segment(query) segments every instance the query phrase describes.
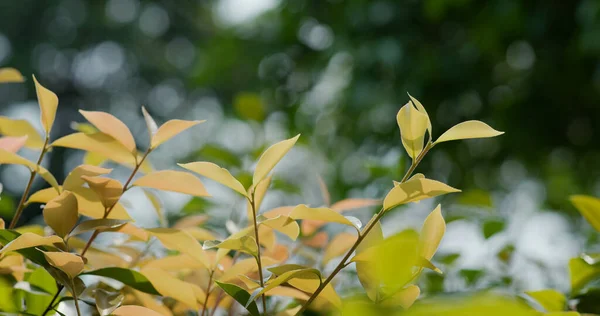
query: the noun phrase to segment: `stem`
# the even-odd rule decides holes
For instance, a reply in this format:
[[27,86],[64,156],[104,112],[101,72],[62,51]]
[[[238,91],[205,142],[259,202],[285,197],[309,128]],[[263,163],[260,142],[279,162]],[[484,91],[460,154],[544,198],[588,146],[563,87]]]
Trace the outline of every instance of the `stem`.
[[80,308],[79,307],[77,295],[75,289],[74,291],[75,287],[73,280],[71,280],[71,286],[73,290],[72,294],[73,296],[75,306],[76,310],[78,316],[81,316]]
[[[261,287],[264,287],[263,273],[262,268],[261,256],[259,236],[257,220],[257,213],[255,203],[254,191],[251,195],[251,200],[250,202],[253,214],[253,222],[256,242],[257,244],[257,254],[256,259],[258,267],[260,282]],[[261,296],[262,299],[263,313],[267,313],[266,306],[266,302],[264,292]]]
[[56,299],[57,299],[60,293],[64,287],[63,285],[59,285],[57,289],[57,291],[48,305],[42,314],[42,316],[45,316],[52,308]]
[[[25,203],[27,199],[37,172],[36,170],[31,170],[30,177],[22,196],[14,216],[9,226],[9,229],[13,229],[16,225],[25,207]],[[49,140],[49,136],[46,136],[45,141],[43,147],[36,164],[38,166],[40,165],[43,158],[48,149],[47,147]]]
[[213,281],[213,277],[215,270],[212,270],[210,274],[208,283],[207,288],[206,296],[205,297],[205,301],[203,305],[203,308],[201,316],[204,316],[206,312],[207,315],[207,306]]
[[[136,159],[136,164],[132,172],[127,180],[123,186],[123,194],[130,188],[128,186],[139,169],[144,161],[153,149],[149,147],[144,154],[139,162],[137,162],[137,156]],[[93,242],[101,232],[99,230],[95,230],[82,251],[81,256],[83,257]],[[110,213],[116,205],[118,201],[107,209],[103,217],[103,219],[107,218]]]
[[[332,280],[341,270],[349,264],[346,262],[375,225],[383,216],[386,213],[387,209],[381,208],[379,212],[371,219],[365,227],[363,232],[358,236],[357,240],[326,280],[324,281],[302,306],[300,310],[295,314],[296,316],[301,315]],[[413,161],[410,167],[405,174],[400,182],[406,182],[428,151],[434,146],[430,141],[423,150]]]

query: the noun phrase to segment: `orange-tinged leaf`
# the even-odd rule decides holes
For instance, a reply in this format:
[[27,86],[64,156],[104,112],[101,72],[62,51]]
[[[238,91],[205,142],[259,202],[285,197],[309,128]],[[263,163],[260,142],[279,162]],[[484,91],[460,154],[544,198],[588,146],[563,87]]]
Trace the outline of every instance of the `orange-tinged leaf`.
[[[129,305],[121,306],[120,308],[127,306],[126,311],[124,311],[120,314],[116,314],[113,311],[113,315],[120,316],[136,316],[140,315],[155,316],[171,316],[173,315],[169,308],[160,301],[156,300],[154,296],[143,292],[132,289],[131,291],[136,300],[147,309],[142,310],[138,309],[141,306]],[[150,309],[151,311],[146,310]]]
[[178,165],[185,169],[189,170],[198,174],[220,183],[243,195],[243,196],[247,196],[246,190],[242,184],[234,177],[230,173],[227,169],[219,167],[219,166],[213,163],[207,162],[191,162],[193,163],[179,164]]
[[152,229],[147,229],[146,231],[161,241],[161,242],[166,248],[179,251],[181,253],[186,254],[204,265],[205,267],[210,268],[211,264],[204,251],[201,244],[192,236],[188,233],[181,230],[170,228],[154,228]]
[[151,141],[151,148],[156,148],[161,144],[167,141],[178,134],[198,124],[205,122],[204,120],[200,121],[190,121],[173,119],[168,121],[158,128]]
[[315,220],[342,224],[347,225],[359,230],[352,221],[338,213],[328,208],[310,208],[307,206],[302,204],[295,207],[293,211],[289,215],[290,218],[303,220],[306,219],[311,220]]
[[45,257],[49,264],[60,270],[64,272],[72,279],[76,277],[82,271],[84,267],[84,263],[82,258],[75,254],[67,252],[44,252],[42,251]]
[[15,153],[22,148],[25,144],[28,137],[27,135],[23,136],[17,137],[8,136],[4,137],[0,137],[0,149],[3,149],[10,152]]
[[82,176],[82,178],[96,194],[99,198],[103,206],[107,209],[111,208],[113,205],[117,203],[123,193],[123,189],[122,184],[118,181],[110,178],[96,177]]
[[317,175],[317,179],[319,184],[319,186],[322,196],[324,204],[324,206],[329,206],[331,203],[331,198],[330,193],[324,180],[321,176]]
[[55,235],[46,237],[43,237],[37,234],[26,232],[21,235],[5,245],[0,251],[0,255],[5,254],[11,251],[28,248],[40,246],[53,246],[56,244],[61,246],[64,246],[63,240],[59,237]]
[[119,142],[129,151],[135,156],[137,151],[135,141],[128,127],[121,121],[109,113],[97,111],[86,111],[80,110],[79,112],[93,125],[101,132],[110,136]]
[[254,172],[253,179],[253,185],[257,185],[260,181],[264,179],[275,166],[295,144],[300,136],[300,134],[294,137],[277,143],[269,147],[261,156],[258,161]]
[[36,91],[41,113],[41,121],[47,136],[49,135],[51,129],[54,122],[57,109],[59,101],[57,96],[51,91],[40,84],[34,75],[33,78],[35,83]]
[[196,227],[188,227],[186,228],[182,228],[182,230],[187,232],[188,233],[196,239],[200,241],[217,239],[217,238],[214,234],[207,230],[202,228]]
[[304,240],[304,244],[310,247],[317,248],[321,248],[325,247],[329,239],[328,234],[325,232],[319,232],[313,236],[309,239],[305,241]]
[[0,83],[19,83],[24,82],[24,78],[20,72],[17,69],[13,68],[7,67],[5,68],[0,68]]
[[187,194],[200,197],[208,197],[210,196],[199,179],[191,174],[185,172],[170,170],[164,170],[160,171],[156,171],[143,176],[136,180],[133,184],[134,186],[147,187],[162,190]]
[[28,167],[30,170],[35,171],[54,188],[57,190],[59,189],[58,183],[52,174],[48,170],[43,167],[36,164],[16,154],[11,152],[4,149],[0,149],[0,164],[13,164],[22,165]]
[[183,303],[189,307],[195,309],[199,308],[196,297],[194,293],[194,290],[189,283],[179,280],[163,270],[155,268],[145,268],[140,271],[152,284],[154,287],[161,295],[171,297],[176,300]]
[[428,128],[429,119],[427,114],[421,112],[417,109],[409,102],[401,108],[397,115],[397,123],[400,129],[402,143],[409,156],[414,159],[423,151],[425,134]]
[[84,185],[87,182],[80,177],[84,176],[93,177],[110,173],[112,169],[103,168],[95,166],[89,165],[80,165],[72,170],[67,176],[63,184],[63,188],[66,190],[72,191]]
[[460,190],[449,186],[441,182],[424,178],[416,178],[397,185],[391,190],[389,192],[385,198],[383,204],[384,209],[387,211],[401,204],[418,201],[424,199],[446,194],[449,193],[460,192]]
[[56,233],[60,237],[65,238],[77,223],[79,216],[77,199],[74,194],[68,191],[63,191],[59,196],[49,201],[44,208],[43,213],[44,220],[48,226],[50,226]]
[[445,232],[446,226],[445,221],[441,213],[441,205],[438,205],[427,217],[423,225],[420,236],[419,245],[419,255],[428,260],[430,260],[436,252]]
[[150,316],[163,316],[163,315],[151,309],[145,307],[133,305],[123,305],[113,311],[111,315],[120,316],[137,316],[141,315]]
[[93,134],[87,134],[79,132],[67,135],[53,142],[50,146],[72,148],[100,154],[118,163],[130,166],[134,166],[136,162],[135,158],[127,148],[109,135],[100,132]]
[[337,234],[327,246],[323,257],[322,262],[325,266],[330,260],[343,255],[353,246],[357,239],[357,235],[346,233]]
[[26,147],[34,149],[41,149],[44,145],[44,140],[38,132],[28,121],[24,120],[14,120],[10,118],[6,117],[0,116],[0,134],[7,136],[11,136],[15,137],[26,136],[28,137],[25,143]]
[[452,127],[441,135],[435,142],[435,144],[448,141],[455,140],[477,138],[486,138],[498,136],[505,132],[498,131],[494,129],[485,123],[475,120],[470,120],[458,124]]
[[393,295],[389,298],[388,298],[381,302],[383,306],[400,306],[405,309],[410,308],[416,300],[420,294],[420,288],[415,285],[410,285]]

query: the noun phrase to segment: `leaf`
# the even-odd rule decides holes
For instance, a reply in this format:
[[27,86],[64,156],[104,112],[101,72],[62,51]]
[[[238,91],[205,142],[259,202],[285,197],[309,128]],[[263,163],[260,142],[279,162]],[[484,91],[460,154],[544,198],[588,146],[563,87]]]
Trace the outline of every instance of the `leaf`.
[[346,233],[341,233],[336,235],[333,239],[327,246],[322,260],[322,264],[325,265],[331,260],[335,258],[343,255],[353,246],[357,239],[357,236],[352,234]]
[[301,269],[293,270],[285,272],[277,276],[276,278],[271,280],[266,284],[264,288],[260,288],[251,295],[250,300],[247,304],[248,305],[252,302],[258,297],[276,287],[292,279],[298,278],[303,279],[316,279],[321,280],[320,272],[316,269],[306,268]]
[[87,111],[79,110],[80,113],[93,125],[101,132],[110,136],[119,142],[130,152],[135,156],[137,152],[135,141],[128,127],[121,121],[109,113],[97,111]]
[[22,165],[27,167],[31,170],[36,172],[54,188],[58,190],[59,185],[54,177],[47,169],[32,162],[14,153],[7,151],[4,149],[0,149],[0,164],[13,164]]
[[[104,218],[105,214],[106,207],[103,205],[102,200],[92,189],[83,187],[81,187],[73,191],[73,192],[77,198],[79,207],[79,214],[94,218]],[[121,204],[117,202],[110,213],[107,218],[112,219],[118,219],[131,220],[131,218],[125,209]]]
[[81,178],[82,176],[93,177],[103,175],[110,173],[112,169],[103,168],[95,166],[89,165],[80,165],[75,168],[68,174],[63,183],[64,190],[73,191],[82,186],[87,182]]
[[135,166],[136,160],[134,156],[119,142],[110,136],[100,132],[92,134],[87,134],[79,132],[67,135],[53,142],[50,146],[57,147],[62,147],[78,149],[99,154],[118,163],[130,166]]
[[69,233],[77,223],[78,219],[79,219],[77,199],[74,194],[68,191],[64,191],[59,196],[49,201],[43,209],[43,217],[46,224],[52,228],[57,235],[63,238],[69,234]]
[[186,254],[203,264],[206,268],[210,268],[211,264],[199,242],[188,233],[177,229],[167,228],[154,228],[146,230],[158,239],[159,239],[166,248],[179,251],[181,253]]
[[198,309],[199,307],[196,298],[194,294],[194,290],[191,285],[174,277],[169,273],[159,269],[153,268],[145,268],[140,272],[149,279],[152,284],[161,295],[171,297],[176,300],[183,303],[191,308]]
[[[27,280],[31,285],[41,289],[47,293],[55,294],[57,291],[57,286],[55,281],[52,277],[43,267],[39,267],[32,272],[27,279]],[[25,299],[26,311],[34,315],[41,315],[52,299],[52,296],[48,295],[38,295],[29,293],[25,293]]]
[[180,133],[198,124],[205,122],[204,120],[198,121],[190,121],[174,119],[168,121],[159,127],[154,135],[151,140],[151,148],[153,149]]
[[82,275],[92,275],[105,277],[113,279],[118,281],[139,291],[150,294],[155,295],[161,295],[154,287],[150,281],[142,274],[134,270],[124,268],[114,267],[105,268],[89,271],[82,273]]
[[25,143],[26,147],[34,149],[41,149],[44,145],[44,140],[35,128],[26,120],[15,120],[4,116],[0,116],[0,134],[7,136],[19,137],[23,136],[27,136],[27,139]]
[[4,67],[6,68],[0,68],[0,83],[19,83],[24,82],[24,79],[22,75],[17,69],[8,67]]
[[12,251],[16,251],[22,249],[41,246],[53,246],[58,245],[61,247],[65,247],[62,239],[56,235],[45,237],[32,233],[27,232],[17,237],[9,243],[5,244],[3,248],[0,250],[0,254],[5,254]]
[[227,169],[219,167],[219,166],[213,163],[207,162],[191,162],[193,163],[177,164],[183,168],[191,171],[215,181],[228,187],[244,196],[248,197],[246,190],[242,184],[234,177],[230,173]]
[[446,228],[445,221],[441,213],[441,205],[438,205],[427,217],[424,222],[419,239],[419,255],[428,260],[430,260],[436,252],[445,232]]
[[504,229],[505,225],[505,222],[501,220],[489,220],[491,221],[486,221],[483,225],[482,229],[483,229],[484,238],[487,239],[500,232]]
[[123,301],[125,297],[122,293],[118,292],[109,292],[99,288],[95,289],[95,298],[96,306],[98,311],[101,316],[105,316],[110,314],[119,307],[119,306]]
[[65,273],[72,279],[76,277],[80,274],[84,267],[84,263],[82,258],[78,255],[73,254],[68,252],[43,252],[49,264]]
[[382,306],[400,306],[405,309],[409,309],[420,295],[420,287],[411,284],[390,297],[382,301]]
[[300,136],[300,134],[294,137],[277,143],[269,147],[261,156],[258,161],[254,172],[252,185],[256,185],[268,175],[268,174],[290,149],[293,147]]
[[418,100],[408,93],[407,93],[411,101],[418,111],[422,113],[426,116],[427,116],[427,129],[431,138],[433,137],[432,130],[432,125],[430,119],[426,110],[419,100]]
[[591,196],[581,195],[575,195],[570,197],[571,202],[596,231],[600,232],[600,199]]
[[342,215],[328,208],[310,208],[307,206],[302,204],[295,207],[289,215],[290,218],[303,220],[305,219],[312,220],[316,220],[328,222],[338,223],[350,226],[354,228],[359,232],[359,228],[354,224],[357,224]]
[[441,135],[435,142],[434,144],[454,140],[464,139],[481,138],[485,138],[494,137],[505,133],[496,130],[492,128],[487,124],[480,121],[470,120],[458,124],[452,127]]
[[532,298],[538,303],[548,312],[556,312],[563,311],[566,305],[567,300],[565,296],[561,293],[555,290],[551,289],[535,291],[526,291],[525,293]]
[[110,178],[98,177],[94,177],[82,176],[82,178],[96,194],[100,200],[105,209],[109,209],[117,203],[124,191],[122,184],[118,181]]
[[150,201],[157,215],[160,225],[161,226],[167,226],[166,220],[164,215],[163,212],[161,201],[159,199],[154,193],[147,189],[143,189],[143,191],[146,196]]
[[[296,288],[304,292],[310,293],[314,293],[320,284],[320,279],[298,279],[292,279],[287,281],[287,283]],[[317,297],[317,301],[323,299],[330,303],[335,307],[339,309],[342,305],[342,301],[331,284],[332,283],[328,283],[325,287],[321,293]]]
[[460,192],[460,191],[441,182],[424,178],[416,178],[397,185],[388,193],[384,200],[383,205],[385,212],[401,204],[418,201],[424,199],[446,194],[449,193]]
[[142,106],[142,113],[145,121],[149,136],[150,142],[158,130],[158,127],[155,121],[150,114],[149,114],[144,106]]
[[[237,262],[227,269],[224,272],[218,279],[221,282],[225,282],[236,279],[240,275],[246,275],[254,273],[258,270],[257,264],[255,258],[247,258],[236,261]],[[261,256],[261,261],[263,266],[269,266],[277,263],[277,261],[269,257]]]
[[78,225],[70,232],[69,236],[74,236],[86,232],[90,231],[99,230],[99,231],[118,228],[130,222],[126,220],[114,219],[93,219],[91,220],[87,220],[82,222]]
[[25,144],[28,137],[26,134],[25,136],[15,137],[8,136],[4,137],[0,137],[0,148],[5,150],[9,152],[15,153],[21,149]]
[[164,316],[154,311],[145,307],[133,305],[125,305],[120,307],[113,311],[111,315],[120,316],[137,316],[141,315],[150,316]]
[[569,262],[569,271],[571,283],[571,289],[572,295],[579,293],[589,282],[595,278],[600,275],[600,267],[592,265],[590,265],[580,258],[572,258]]
[[427,114],[423,113],[418,110],[409,102],[400,109],[396,117],[399,128],[403,146],[410,157],[414,160],[421,152],[423,150],[425,134],[428,128],[429,120]]
[[414,316],[465,316],[470,315],[501,316],[535,316],[541,314],[534,310],[526,304],[516,298],[490,293],[483,293],[472,295],[455,295],[444,297],[437,296],[424,299],[415,304],[401,315]]
[[35,83],[36,91],[41,113],[41,121],[47,136],[49,135],[51,129],[54,122],[59,100],[57,96],[51,91],[40,84],[34,74],[33,78]]
[[251,301],[247,306],[247,304],[250,300],[250,294],[243,289],[236,285],[228,283],[224,283],[217,281],[214,282],[225,292],[243,306],[244,306],[249,313],[254,316],[259,316],[260,314],[257,306],[255,302]]
[[350,198],[335,203],[331,205],[331,209],[341,213],[347,211],[355,209],[367,207],[377,205],[381,203],[381,200],[371,199]]
[[186,254],[181,255],[173,255],[151,260],[143,265],[144,268],[156,268],[161,269],[167,271],[194,270],[202,270],[206,268],[203,265]]
[[217,248],[235,250],[245,252],[250,254],[256,256],[258,252],[258,247],[255,239],[249,236],[243,236],[239,238],[229,238],[223,241],[214,240],[210,241],[205,241],[203,245],[203,249],[208,249]]
[[[376,278],[374,268],[372,262],[356,262],[356,268],[358,279],[365,290],[369,298],[374,301],[378,301],[379,291],[379,282]],[[382,242],[384,238],[380,222],[377,222],[356,249],[356,256]]]
[[271,228],[284,234],[292,240],[295,241],[299,235],[300,229],[296,221],[289,217],[280,215],[272,218],[266,218],[260,221],[259,225],[263,225]]
[[154,188],[156,189],[181,193],[187,194],[200,197],[209,197],[210,195],[206,191],[201,181],[196,177],[188,173],[179,171],[169,170],[163,170],[161,171],[156,171],[148,174],[136,180],[132,185],[136,186]]

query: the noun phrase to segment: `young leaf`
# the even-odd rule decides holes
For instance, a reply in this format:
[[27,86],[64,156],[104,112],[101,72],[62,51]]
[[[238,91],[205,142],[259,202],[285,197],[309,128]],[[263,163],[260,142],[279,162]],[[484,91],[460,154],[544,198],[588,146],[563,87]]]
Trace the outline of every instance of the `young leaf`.
[[281,274],[267,283],[264,288],[260,288],[251,295],[250,300],[247,304],[247,306],[252,302],[258,297],[276,287],[292,279],[298,278],[301,279],[314,279],[321,280],[321,276],[319,271],[315,269],[305,268],[300,269],[288,271]]
[[44,140],[37,131],[28,121],[24,120],[14,120],[8,117],[0,116],[0,134],[7,136],[18,137],[27,136],[27,139],[25,143],[26,147],[34,149],[41,149],[44,145]]
[[527,291],[524,293],[531,297],[538,303],[548,312],[559,312],[564,310],[567,302],[566,296],[556,290],[550,289],[535,291]]
[[90,165],[79,165],[69,173],[65,179],[63,186],[64,190],[73,191],[82,186],[87,182],[80,177],[84,176],[93,177],[103,175],[110,173],[113,170]]
[[187,194],[200,197],[209,197],[210,195],[206,191],[201,181],[196,177],[188,173],[179,171],[169,170],[163,170],[161,171],[156,171],[143,176],[134,182],[133,186],[147,187],[162,190]]
[[97,230],[105,230],[118,228],[124,225],[130,221],[125,220],[115,219],[111,219],[105,218],[107,219],[97,219],[87,220],[82,222],[78,225],[70,232],[69,236],[74,236],[85,232]]
[[141,315],[150,316],[164,316],[159,313],[151,309],[145,307],[133,305],[125,305],[120,307],[113,311],[111,315],[118,316],[137,316]]
[[250,254],[256,256],[258,252],[258,247],[255,239],[249,236],[243,236],[239,238],[229,238],[223,241],[213,240],[204,242],[203,249],[208,249],[215,248],[235,250],[245,252]]
[[50,134],[50,131],[54,122],[59,100],[57,96],[51,91],[40,84],[37,80],[35,76],[33,76],[34,82],[35,82],[36,92],[41,113],[41,121],[47,136]]
[[571,202],[596,231],[600,232],[600,199],[591,196],[579,195],[575,195],[570,197]]
[[5,150],[9,152],[15,153],[21,149],[25,144],[27,140],[28,136],[26,134],[25,136],[15,137],[8,136],[4,137],[0,137],[0,148]]
[[17,69],[13,68],[7,67],[5,68],[0,68],[0,83],[19,83],[24,82],[24,78],[20,72]]
[[97,177],[81,176],[81,177],[97,195],[102,204],[107,210],[117,203],[123,193],[123,186],[119,181],[109,178]]
[[43,253],[49,264],[60,270],[64,272],[72,279],[79,275],[84,268],[84,264],[83,259],[79,256],[72,253],[66,252],[43,252]]
[[113,267],[109,267],[85,272],[81,275],[92,275],[105,277],[113,279],[119,281],[128,286],[142,292],[154,295],[161,295],[154,287],[150,281],[142,274],[134,270],[123,268]]
[[204,120],[200,121],[191,121],[181,120],[173,119],[175,120],[170,120],[160,126],[154,135],[151,140],[151,148],[155,148],[180,133],[198,124],[205,122]]
[[359,232],[359,229],[354,222],[340,214],[328,208],[310,208],[307,206],[302,204],[295,207],[289,215],[290,218],[304,220],[304,219],[338,223],[350,226],[354,228]]
[[294,137],[277,143],[271,146],[262,154],[257,163],[254,173],[252,182],[255,186],[268,175],[268,174],[275,166],[295,144],[301,134],[299,134]]
[[465,139],[480,138],[485,138],[494,137],[500,135],[504,133],[496,130],[492,128],[487,124],[480,121],[472,120],[460,123],[452,127],[441,135],[435,142],[435,144],[448,141],[455,140]]
[[4,149],[0,149],[0,164],[13,164],[22,165],[28,167],[30,170],[35,171],[54,188],[58,190],[59,186],[57,181],[54,177],[48,170],[43,167],[38,165],[14,153],[8,151]]
[[78,219],[79,219],[77,199],[74,194],[68,191],[64,191],[59,196],[49,201],[44,208],[43,213],[44,220],[48,226],[50,226],[59,237],[65,238],[77,223]]
[[161,295],[171,297],[176,300],[183,303],[191,308],[197,309],[199,308],[196,297],[194,293],[194,290],[190,283],[187,283],[176,278],[167,272],[154,268],[145,268],[140,271],[152,284]]
[[79,110],[80,113],[93,125],[101,132],[110,136],[119,142],[130,152],[135,156],[137,152],[135,141],[128,127],[121,121],[112,115],[108,113],[97,111],[87,111]]
[[158,129],[158,127],[155,121],[150,114],[149,114],[144,106],[142,106],[142,112],[147,128],[149,136],[149,139],[152,140]]
[[418,100],[408,93],[407,93],[411,101],[418,111],[422,113],[426,116],[427,116],[427,129],[429,133],[430,137],[430,140],[433,136],[432,131],[432,125],[430,119],[426,110],[419,100]]
[[250,301],[250,294],[243,289],[236,285],[227,283],[224,283],[217,281],[214,282],[225,292],[243,306],[244,306],[249,313],[254,316],[259,316],[260,314],[257,306],[255,302],[251,300],[250,304],[246,304]]
[[419,111],[409,102],[401,108],[397,115],[397,123],[399,127],[403,146],[410,157],[414,160],[421,152],[423,150],[425,134],[428,128],[429,119],[427,115]]
[[353,246],[357,239],[357,235],[346,233],[340,233],[334,237],[332,241],[327,245],[322,261],[323,265],[325,265],[331,260],[335,258],[343,255]]
[[421,232],[420,236],[419,245],[419,255],[423,257],[428,260],[430,260],[436,252],[445,232],[446,226],[445,221],[441,213],[441,205],[438,205],[428,216],[424,222]]
[[227,169],[219,167],[219,166],[213,163],[207,162],[191,162],[193,163],[177,164],[183,168],[199,174],[217,182],[218,182],[247,197],[246,189],[244,187],[235,177],[233,177]]
[[53,142],[50,146],[57,147],[62,147],[78,149],[99,154],[118,163],[130,166],[134,166],[136,162],[135,158],[128,149],[115,139],[108,135],[100,132],[93,134],[87,134],[79,132],[67,135]]
[[416,178],[397,185],[388,193],[384,200],[383,205],[384,209],[387,211],[401,204],[418,201],[424,199],[433,197],[449,193],[460,192],[460,191],[441,182],[424,178]]
[[405,309],[410,308],[416,300],[420,294],[420,288],[417,286],[412,284],[396,293],[390,297],[383,300],[382,303],[383,306],[389,306],[391,307],[400,306]]
[[287,216],[280,215],[272,218],[266,218],[260,221],[259,225],[264,225],[282,233],[294,241],[296,240],[299,235],[300,230],[298,225],[296,221],[291,218]]
[[199,242],[188,233],[177,229],[167,228],[155,228],[151,229],[148,229],[147,232],[159,239],[164,246],[169,249],[175,250],[188,255],[204,265],[205,267],[210,268],[211,264]]
[[41,246],[53,246],[57,245],[60,247],[65,247],[62,239],[56,235],[45,237],[32,233],[26,232],[28,233],[24,233],[5,245],[0,251],[0,255],[5,254],[11,251],[16,251],[22,249]]

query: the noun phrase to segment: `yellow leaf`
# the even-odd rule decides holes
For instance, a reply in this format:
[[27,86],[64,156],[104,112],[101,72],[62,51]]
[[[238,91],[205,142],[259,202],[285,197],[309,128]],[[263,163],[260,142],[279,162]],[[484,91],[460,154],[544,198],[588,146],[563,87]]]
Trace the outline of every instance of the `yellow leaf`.
[[239,238],[228,238],[221,242],[216,240],[204,242],[203,249],[207,249],[216,248],[233,250],[245,252],[250,254],[256,257],[258,251],[258,247],[256,241],[253,237],[249,236],[243,236]]
[[161,314],[155,311],[145,307],[133,305],[123,305],[113,311],[111,315],[120,316],[137,316],[141,315],[150,316],[162,316]]
[[45,237],[29,232],[26,232],[21,235],[5,245],[0,251],[0,255],[6,254],[11,251],[40,246],[54,246],[55,244],[61,247],[65,247],[62,239],[56,235]]
[[271,183],[272,177],[273,176],[269,176],[264,179],[257,184],[259,185],[252,185],[248,190],[248,195],[246,196],[251,196],[253,199],[255,209],[257,214],[253,214],[252,204],[250,204],[250,199],[248,199],[246,204],[247,206],[247,214],[248,222],[253,222],[253,218],[260,212],[260,207],[265,196]]
[[408,316],[485,316],[538,316],[541,314],[534,310],[524,302],[514,297],[500,295],[489,292],[485,292],[480,294],[469,295],[433,296],[423,299],[402,314]]
[[161,269],[167,271],[194,270],[202,270],[206,268],[203,265],[186,254],[181,255],[176,255],[164,257],[162,258],[154,259],[143,265],[144,268],[156,268]]
[[93,152],[86,152],[85,154],[84,152],[83,162],[84,164],[89,165],[95,166],[99,166],[105,163],[105,162],[109,159],[104,156],[100,154]]
[[159,198],[152,192],[150,190],[144,189],[143,191],[146,196],[150,201],[152,205],[156,212],[160,225],[161,226],[166,226],[166,220],[164,216],[161,202]]
[[44,140],[37,131],[28,121],[24,120],[14,120],[7,117],[0,116],[0,134],[13,137],[22,136],[28,136],[25,145],[26,147],[34,149],[41,149],[44,145]]
[[488,125],[480,121],[470,120],[458,124],[452,127],[441,135],[434,143],[437,144],[443,142],[462,139],[483,138],[495,137],[504,133],[496,130],[492,128]]
[[187,216],[182,218],[176,222],[173,226],[173,228],[185,228],[198,226],[204,223],[209,219],[208,216],[204,215],[194,215],[190,216]]
[[268,175],[268,174],[275,166],[295,144],[301,134],[294,137],[277,143],[269,147],[261,156],[258,161],[254,172],[253,179],[253,185],[256,185]]
[[168,228],[154,228],[152,229],[147,229],[146,231],[160,240],[165,247],[169,249],[176,250],[183,254],[186,254],[204,265],[205,267],[210,268],[211,264],[199,242],[187,232],[176,229]]
[[47,188],[35,192],[30,196],[26,203],[26,204],[35,203],[46,203],[52,199],[58,196],[60,194],[53,188]]
[[423,149],[425,134],[428,127],[429,119],[427,115],[418,110],[409,102],[401,108],[397,115],[397,123],[400,129],[402,143],[409,156],[414,159],[420,154]]
[[227,169],[219,167],[219,166],[213,163],[207,162],[191,162],[193,163],[177,164],[183,168],[199,174],[224,185],[243,195],[243,196],[247,196],[246,190],[242,184],[234,177],[230,173]]
[[206,191],[201,181],[196,177],[188,173],[179,171],[169,170],[164,170],[160,171],[156,171],[148,174],[136,180],[133,184],[135,186],[155,188],[161,190],[177,192],[200,197],[209,197],[210,195]]
[[58,183],[52,174],[48,170],[43,167],[38,165],[14,153],[7,151],[3,149],[0,149],[0,164],[13,164],[22,165],[28,167],[30,170],[35,171],[54,188],[57,190],[59,189]]
[[134,155],[136,155],[136,146],[135,141],[128,127],[121,121],[109,113],[97,111],[87,111],[79,110],[80,113],[93,125],[101,132],[112,137],[119,142],[129,151]]
[[164,296],[171,297],[176,300],[183,303],[189,307],[195,309],[199,308],[192,286],[188,283],[180,280],[174,277],[169,273],[159,269],[153,268],[145,268],[140,271],[152,284],[159,293]]
[[289,297],[305,301],[309,300],[309,296],[305,293],[294,288],[288,287],[279,286],[272,289],[268,292],[264,294],[267,296],[278,296]]
[[[358,279],[365,290],[368,297],[373,301],[377,301],[379,294],[379,282],[376,277],[373,264],[370,262],[356,262],[356,268]],[[374,247],[383,241],[384,238],[381,226],[379,222],[377,222],[356,249],[356,254],[357,256],[366,251]]]
[[36,91],[41,113],[41,121],[47,136],[49,135],[51,129],[54,122],[57,109],[59,101],[57,96],[51,91],[40,84],[37,80],[34,75],[33,78],[35,83]]
[[420,112],[426,115],[427,117],[427,129],[429,133],[430,136],[430,140],[433,136],[432,131],[432,125],[430,119],[426,110],[419,100],[418,100],[408,93],[408,95],[411,100],[411,101],[417,109]]
[[187,232],[196,239],[200,241],[209,240],[213,240],[217,238],[214,234],[207,230],[202,228],[196,227],[186,227],[188,228],[183,228],[182,230]]
[[347,211],[355,209],[367,207],[377,205],[378,205],[382,202],[380,200],[372,199],[350,198],[335,203],[331,205],[331,209],[341,213]]
[[259,224],[264,225],[271,228],[284,234],[291,239],[295,241],[300,233],[299,227],[296,221],[289,217],[280,215],[275,217],[266,219]]
[[64,272],[72,279],[78,276],[83,269],[84,265],[83,259],[79,256],[72,253],[66,252],[44,252],[42,251],[45,257],[49,264],[60,270]]
[[436,251],[444,235],[446,227],[445,221],[441,213],[441,205],[438,205],[428,216],[424,222],[421,232],[420,236],[419,245],[419,255],[423,257],[428,260],[432,258]]
[[8,136],[4,137],[0,137],[0,149],[3,149],[10,152],[15,153],[21,149],[25,144],[28,137],[26,134],[25,136],[15,137]]
[[150,114],[149,114],[144,106],[142,106],[142,112],[147,128],[149,136],[150,142],[156,133],[158,129],[158,127],[155,121]]
[[532,298],[538,303],[548,312],[559,312],[565,310],[567,298],[561,293],[555,290],[551,289],[545,289],[547,290],[533,291],[526,291],[525,293]]
[[[90,188],[80,187],[72,191],[75,195],[78,201],[79,209],[79,214],[94,218],[103,218],[105,214],[105,207],[103,203],[101,198]],[[132,219],[127,212],[123,206],[118,202],[112,209],[110,213],[106,218],[113,219],[123,219],[128,220]]]
[[43,213],[44,221],[55,231],[57,235],[63,238],[70,232],[77,223],[79,217],[77,200],[74,194],[68,191],[63,191],[59,196],[49,201],[44,208]]
[[401,204],[418,201],[424,199],[446,194],[449,193],[460,192],[460,191],[441,182],[424,178],[416,178],[397,185],[388,193],[384,200],[383,205],[384,209],[387,211]]
[[79,132],[81,133],[74,133],[63,137],[53,142],[50,146],[72,148],[100,154],[118,163],[130,166],[134,166],[136,162],[135,157],[119,142],[110,136],[100,132],[93,134],[87,134]]
[[96,177],[82,176],[82,178],[96,194],[99,198],[103,206],[107,209],[111,208],[113,205],[117,203],[123,193],[123,189],[122,184],[118,181],[110,178]]
[[571,202],[596,231],[600,232],[600,199],[591,196],[579,195],[575,195],[570,197]]
[[[232,266],[225,270],[223,274],[217,279],[221,282],[227,282],[233,280],[240,275],[244,275],[256,272],[258,268],[256,262],[256,258],[247,258],[238,261]],[[279,262],[269,257],[261,256],[261,261],[263,266],[270,266]]]
[[110,173],[113,170],[90,165],[80,165],[72,170],[67,176],[64,181],[63,186],[64,190],[72,191],[84,185],[86,182],[81,178],[82,176],[93,177]]
[[331,260],[335,258],[343,255],[353,246],[357,239],[357,235],[346,233],[338,233],[333,239],[327,246],[322,260],[323,265],[325,265]]
[[[319,279],[290,279],[287,283],[296,288],[302,291],[309,293],[314,293],[319,285]],[[330,303],[337,308],[339,308],[343,305],[341,299],[334,289],[331,285],[330,282],[316,298],[325,300]]]
[[307,206],[302,204],[295,207],[289,215],[290,218],[303,220],[306,219],[311,220],[315,220],[338,223],[350,226],[354,228],[358,231],[359,229],[354,223],[347,218],[340,214],[328,208],[310,208]]
[[600,275],[600,266],[591,265],[586,262],[581,258],[572,258],[569,262],[569,272],[571,283],[571,290],[572,294],[576,294],[589,283],[593,279]]
[[173,119],[175,120],[170,120],[160,126],[152,138],[151,143],[151,148],[156,148],[161,144],[167,141],[178,134],[198,124],[205,122],[204,120],[200,121],[191,121],[181,120]]
[[5,222],[1,217],[0,220],[0,230],[5,229]]
[[405,309],[409,309],[420,295],[420,287],[411,284],[397,293],[393,295],[390,298],[386,298],[382,303],[383,306],[400,306]]
[[111,231],[126,234],[135,238],[141,241],[147,241],[149,237],[149,234],[145,230],[138,227],[131,223],[126,223],[126,224],[119,227],[111,230]]
[[5,68],[0,68],[0,83],[19,83],[24,82],[24,79],[22,75],[17,69],[7,67]]

